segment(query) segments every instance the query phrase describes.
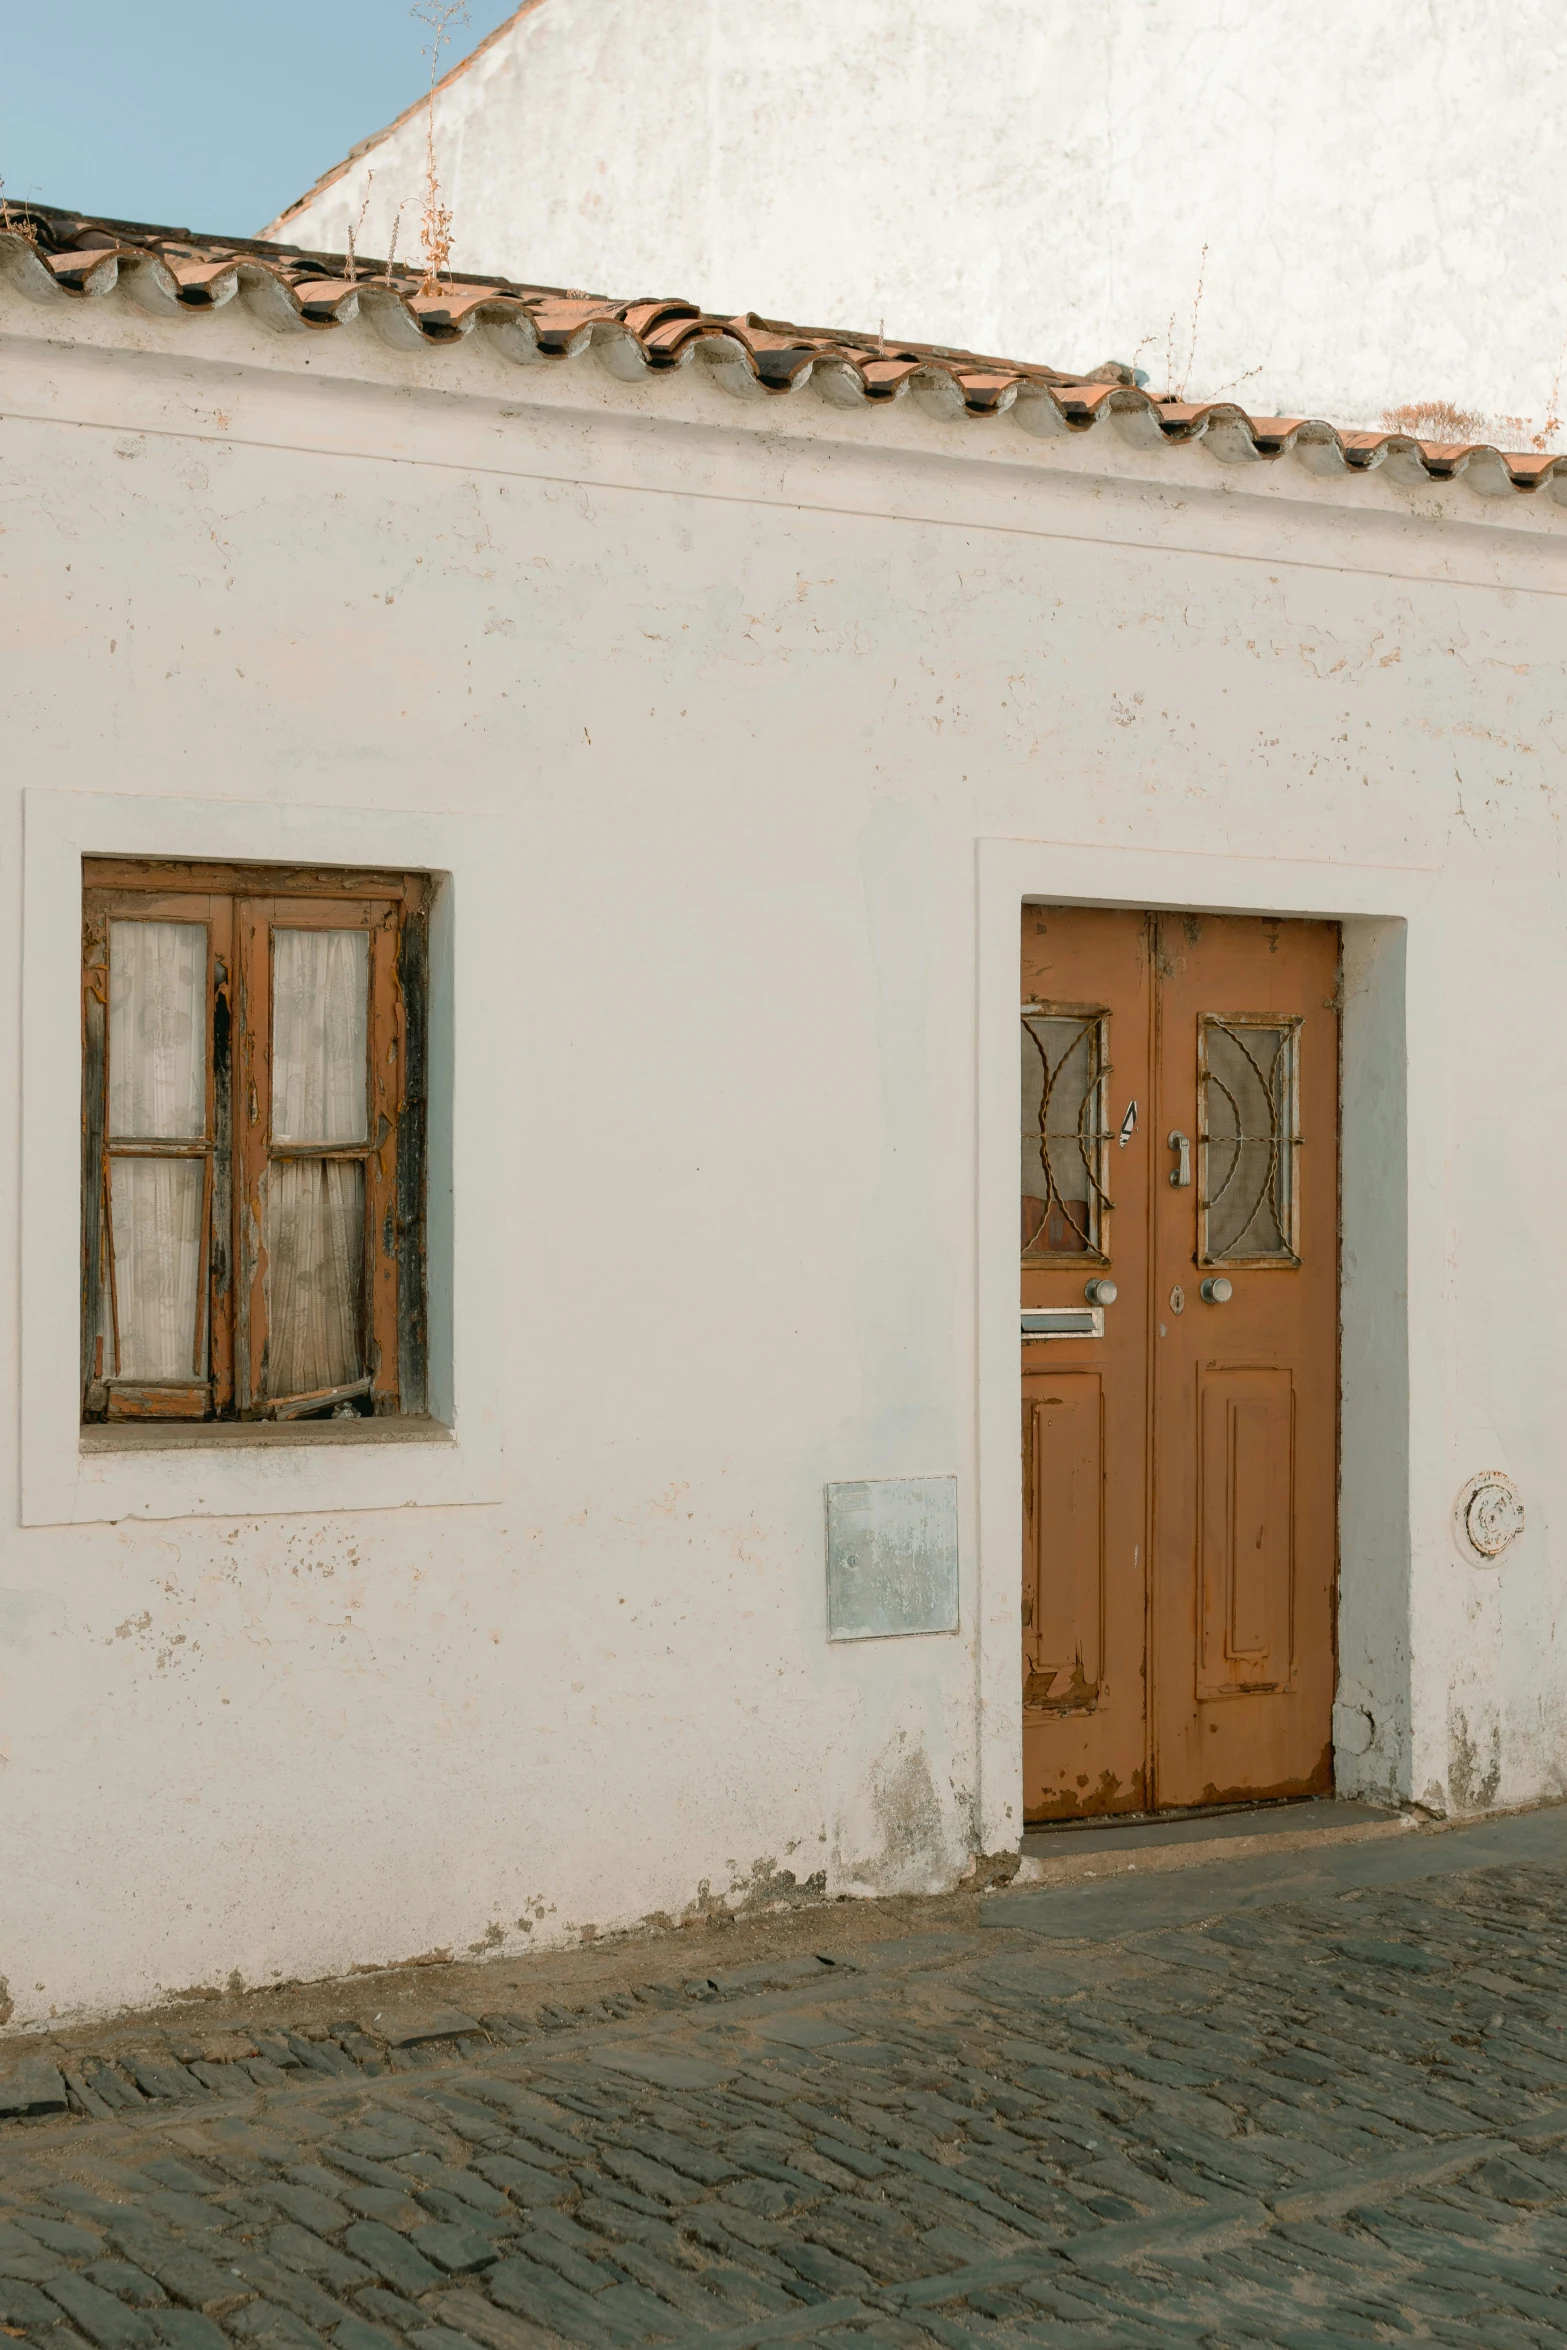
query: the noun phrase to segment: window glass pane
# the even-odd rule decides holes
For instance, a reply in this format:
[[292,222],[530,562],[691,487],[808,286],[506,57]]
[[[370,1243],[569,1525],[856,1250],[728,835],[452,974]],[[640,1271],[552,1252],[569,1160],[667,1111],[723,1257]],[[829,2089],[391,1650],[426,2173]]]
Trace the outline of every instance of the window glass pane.
[[273,1020],[272,1135],[275,1142],[349,1144],[367,1139],[368,934],[363,930],[298,930],[278,928],[273,933]]
[[279,1399],[345,1385],[361,1377],[364,1170],[361,1161],[274,1160],[266,1172],[265,1228],[268,1335],[266,1388],[270,1398]]
[[1105,1111],[1107,1020],[1103,1014],[1049,1014],[1028,1008],[1022,1015],[1021,1059],[1021,1242],[1025,1255],[1102,1253],[1107,1243],[1102,1217],[1108,1205]]
[[114,1275],[119,1341],[117,1375],[131,1379],[188,1379],[202,1374],[196,1358],[204,1162],[194,1157],[143,1159],[116,1156],[110,1160]]
[[110,926],[108,1117],[110,1135],[141,1139],[181,1139],[205,1134],[206,929],[199,924],[114,921]]
[[1203,1260],[1210,1263],[1262,1260],[1296,1261],[1295,1223],[1296,1067],[1299,1021],[1264,1024],[1206,1014],[1202,1016],[1203,1092],[1202,1174]]

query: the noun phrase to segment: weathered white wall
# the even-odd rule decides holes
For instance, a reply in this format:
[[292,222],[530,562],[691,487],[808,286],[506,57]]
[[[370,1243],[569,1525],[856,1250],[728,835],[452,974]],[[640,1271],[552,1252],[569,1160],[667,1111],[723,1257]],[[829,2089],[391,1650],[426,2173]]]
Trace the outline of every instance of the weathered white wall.
[[[538,0],[439,96],[436,152],[457,228],[454,266],[620,296],[681,294],[709,308],[874,331],[1084,369],[1116,357],[1197,398],[1231,390],[1254,410],[1377,426],[1388,408],[1447,401],[1477,421],[1429,438],[1487,437],[1524,447],[1559,407],[1567,321],[1567,193],[1554,129],[1567,109],[1567,32],[1553,0],[1428,0],[1417,8],[1344,0],[1122,0],[801,0]],[[268,232],[338,252],[364,211],[359,250],[385,254],[400,206],[402,255],[417,244],[426,126],[419,114]]]
[[[500,1423],[500,1500],[200,1513],[174,1479],[166,1518],[22,1526],[7,1443],[0,1564],[0,1959],[19,2022],[193,1986],[535,1941],[817,1877],[830,1892],[947,1885],[975,1847],[1016,1839],[1016,1558],[975,1553],[976,1463],[976,842],[1002,837],[1143,853],[1146,897],[1191,904],[1194,857],[1317,867],[1427,879],[1444,949],[1410,1013],[1428,1118],[1407,1186],[1420,1281],[1380,1268],[1423,1385],[1410,1465],[1387,1459],[1393,1551],[1345,1558],[1356,1687],[1378,1730],[1353,1779],[1461,1805],[1528,1800],[1567,1782],[1567,1712],[1558,1650],[1567,1238],[1556,1204],[1563,1136],[1561,789],[1567,518],[1546,504],[1127,448],[801,401],[733,404],[702,372],[628,388],[583,360],[520,371],[480,344],[401,355],[360,327],[274,337],[242,310],[152,320],[121,297],[44,311],[5,294],[7,527],[0,554],[8,757],[0,784],[0,1101],[17,1099],[17,993],[40,946],[19,927],[22,786],[232,803],[463,816],[499,828],[511,905],[456,1003],[456,1091],[490,1088],[512,1172],[493,1257],[501,1336],[480,1346],[459,1313],[456,1392]],[[821,1483],[837,1476],[958,1474],[964,1628],[954,1637],[825,1645]],[[1520,1479],[1531,1524],[1499,1570],[1462,1563],[1447,1518],[1465,1476],[1500,1464]],[[0,1189],[0,1426],[17,1427],[16,1270],[30,1248],[9,1168]],[[75,1131],[77,1074],[67,1061],[37,1114]],[[976,1653],[980,1576],[1002,1648]]]

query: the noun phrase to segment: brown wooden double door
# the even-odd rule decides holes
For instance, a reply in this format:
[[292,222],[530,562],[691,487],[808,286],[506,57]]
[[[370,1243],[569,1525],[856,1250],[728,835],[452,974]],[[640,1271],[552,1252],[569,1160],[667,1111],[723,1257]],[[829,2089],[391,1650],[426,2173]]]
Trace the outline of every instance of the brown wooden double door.
[[1040,1820],[1326,1791],[1331,1785],[1337,1451],[1338,927],[1319,922],[1025,906],[1022,925],[1022,1240],[1023,1674],[1025,1817]]

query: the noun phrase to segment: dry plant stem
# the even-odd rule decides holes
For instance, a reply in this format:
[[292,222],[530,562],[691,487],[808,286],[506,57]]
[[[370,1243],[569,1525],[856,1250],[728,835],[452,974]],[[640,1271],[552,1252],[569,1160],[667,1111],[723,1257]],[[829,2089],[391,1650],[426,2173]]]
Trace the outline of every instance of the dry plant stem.
[[1544,453],[1550,442],[1561,430],[1560,404],[1563,376],[1567,369],[1567,342],[1564,343],[1559,353],[1551,388],[1546,405],[1546,415],[1539,431],[1533,436],[1532,445],[1535,450]]
[[1526,436],[1531,449],[1544,455],[1561,428],[1560,401],[1563,374],[1567,371],[1567,349],[1563,350],[1556,367],[1543,420],[1536,426],[1533,417],[1514,415],[1490,416],[1460,408],[1446,399],[1431,399],[1385,408],[1380,416],[1383,429],[1424,441],[1454,446],[1490,440],[1507,447],[1521,445]]
[[[1198,281],[1191,302],[1191,321],[1186,332],[1186,362],[1178,374],[1175,368],[1175,309],[1165,323],[1165,388],[1154,396],[1158,400],[1184,400],[1198,346],[1198,322],[1203,314],[1203,292],[1208,285],[1208,244],[1204,244],[1198,260]],[[1262,375],[1262,368],[1250,367],[1243,376],[1236,376],[1236,383],[1226,383],[1223,390],[1236,390],[1237,383],[1250,383],[1250,377]],[[1145,334],[1132,356],[1132,370],[1154,339],[1152,334]]]
[[366,174],[365,192],[356,223],[347,232],[348,283],[357,284],[357,242],[363,231],[371,199],[374,176],[373,170]]
[[465,0],[417,0],[409,13],[429,29],[432,37],[424,52],[430,60],[430,79],[427,103],[425,181],[422,211],[423,269],[420,293],[428,297],[438,291],[441,274],[449,269],[452,242],[453,214],[443,198],[435,155],[435,104],[441,52],[450,43],[452,26],[469,22]]
[[1191,311],[1186,359],[1177,382],[1174,361],[1175,318],[1171,315],[1167,339],[1166,396],[1184,403],[1194,361],[1201,307],[1205,290],[1206,266],[1210,248],[1206,240],[1200,254],[1198,278]]
[[14,210],[5,192],[5,180],[0,176],[0,229],[36,245],[37,241],[37,229],[29,217]]
[[1210,402],[1218,400],[1237,390],[1243,385],[1261,374],[1262,368],[1260,363],[1218,387],[1204,397]]
[[398,205],[393,221],[390,245],[382,282],[389,285],[394,281],[397,264],[397,253],[401,230],[401,224],[407,203],[406,199]]
[[1382,416],[1384,429],[1407,433],[1413,437],[1449,443],[1459,443],[1471,440],[1484,429],[1486,420],[1480,413],[1460,409],[1449,401],[1433,399],[1384,409]]

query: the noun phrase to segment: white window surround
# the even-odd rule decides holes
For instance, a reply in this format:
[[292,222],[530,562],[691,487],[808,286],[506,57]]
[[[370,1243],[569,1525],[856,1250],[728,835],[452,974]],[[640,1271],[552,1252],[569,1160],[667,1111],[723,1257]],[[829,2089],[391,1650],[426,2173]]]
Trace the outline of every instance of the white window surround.
[[[492,1083],[460,1084],[458,1008],[492,997],[506,931],[507,825],[503,818],[378,808],[322,808],[277,802],[159,797],[35,787],[24,793],[21,1196],[21,1523],[35,1525],[481,1503],[501,1499],[503,1310],[493,1270],[492,1240],[505,1219],[504,1108]],[[81,1074],[80,955],[83,856],[106,855],[417,869],[441,876],[431,920],[427,1219],[431,1423],[364,1423],[365,1441],[289,1443],[281,1430],[247,1443],[243,1429],[171,1431],[167,1445],[143,1428],[123,1448],[81,1428],[79,1395]]]
[[1341,1670],[1379,1671],[1386,1719],[1399,1727],[1395,1768],[1407,1778],[1411,1724],[1407,1653],[1422,1561],[1443,1555],[1446,1481],[1443,1315],[1444,1232],[1440,1191],[1418,1172],[1443,1165],[1444,1105],[1443,961],[1439,871],[1004,839],[977,842],[977,1403],[978,1491],[977,1696],[981,1850],[1014,1849],[1022,1826],[1021,1703],[1018,1646],[1022,1535],[1018,1400],[1017,1043],[1019,923],[1024,902],[1338,919],[1344,932],[1341,1080],[1341,1427],[1338,1621]]

